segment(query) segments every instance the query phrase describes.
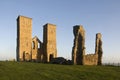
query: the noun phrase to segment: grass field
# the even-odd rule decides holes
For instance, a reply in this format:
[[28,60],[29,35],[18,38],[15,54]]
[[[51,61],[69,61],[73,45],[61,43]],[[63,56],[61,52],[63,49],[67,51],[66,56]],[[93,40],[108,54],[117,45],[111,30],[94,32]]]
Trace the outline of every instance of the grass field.
[[120,67],[108,66],[88,66],[72,65],[64,65],[48,64],[37,63],[23,62],[0,62],[0,80],[120,80]]

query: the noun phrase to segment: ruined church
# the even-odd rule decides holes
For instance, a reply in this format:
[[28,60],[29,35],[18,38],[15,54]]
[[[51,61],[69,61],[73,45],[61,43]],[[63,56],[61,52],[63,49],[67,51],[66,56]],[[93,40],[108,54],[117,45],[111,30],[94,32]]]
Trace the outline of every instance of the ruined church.
[[[18,16],[17,21],[17,44],[16,53],[17,61],[27,61],[44,62],[49,62],[54,59],[52,58],[57,58],[57,54],[56,37],[56,25],[48,23],[43,26],[43,42],[39,40],[40,39],[36,36],[32,38],[32,18],[27,17],[23,16]],[[72,50],[72,61],[70,61],[74,64],[81,65],[101,65],[102,63],[102,53],[103,55],[102,46],[102,42],[101,37],[102,37],[101,33],[97,33],[96,35],[95,52],[94,54],[85,54],[85,31],[82,25],[77,25],[73,27],[74,38],[74,42]]]
[[77,25],[73,27],[74,41],[73,47],[72,50],[72,60],[73,64],[84,65],[101,65],[102,63],[102,53],[103,55],[102,46],[102,42],[101,37],[102,37],[101,33],[97,33],[96,36],[95,49],[95,53],[93,54],[87,54],[86,56],[85,52],[85,48],[86,50],[85,45],[85,31],[82,25]]
[[56,25],[52,24],[50,24],[48,23],[43,26],[43,42],[40,41],[37,36],[36,36],[32,38],[32,18],[27,17],[23,16],[18,16],[17,21],[17,49],[16,47],[17,51],[16,49],[17,52],[16,53],[17,61],[33,61],[44,62],[48,62],[53,58],[57,57],[57,53],[56,40]]

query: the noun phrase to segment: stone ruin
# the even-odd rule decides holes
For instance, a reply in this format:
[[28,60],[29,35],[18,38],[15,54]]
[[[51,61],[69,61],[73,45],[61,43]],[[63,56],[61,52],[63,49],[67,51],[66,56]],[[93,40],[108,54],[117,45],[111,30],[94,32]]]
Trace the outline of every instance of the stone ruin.
[[32,18],[30,18],[23,16],[18,16],[17,21],[17,44],[16,53],[17,61],[30,61],[45,62],[51,62],[49,61],[53,58],[56,58],[57,57],[57,53],[56,38],[56,25],[48,23],[43,26],[43,42],[39,40],[37,36],[36,36],[32,38]]
[[77,25],[73,27],[73,31],[75,39],[74,37],[74,44],[72,50],[72,60],[73,64],[84,65],[101,65],[102,61],[102,52],[103,54],[102,47],[102,42],[101,37],[102,37],[101,33],[97,33],[96,36],[96,43],[95,50],[95,54],[89,54],[85,55],[85,31],[82,25]]
[[[72,50],[72,63],[70,60],[68,61],[63,58],[59,57],[57,57],[56,34],[56,25],[48,23],[43,26],[43,42],[39,40],[40,39],[36,36],[32,38],[32,18],[30,18],[23,16],[18,16],[17,21],[17,42],[16,55],[17,61],[27,61],[44,62],[48,62],[52,61],[54,63],[65,63],[69,64],[74,63],[72,64],[89,65],[101,65],[102,61],[102,41],[101,39],[102,35],[100,33],[96,34],[96,39],[95,54],[89,54],[85,55],[85,31],[83,27],[84,26],[78,25],[73,27],[74,39],[74,44]],[[63,62],[64,61],[66,62]]]

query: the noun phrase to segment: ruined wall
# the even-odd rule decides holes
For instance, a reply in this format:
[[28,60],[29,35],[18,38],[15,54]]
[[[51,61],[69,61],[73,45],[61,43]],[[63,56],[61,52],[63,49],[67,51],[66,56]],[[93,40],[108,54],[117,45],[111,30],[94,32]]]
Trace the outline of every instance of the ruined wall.
[[79,25],[73,27],[74,39],[74,43],[72,51],[72,58],[73,64],[81,64],[82,66],[83,62],[83,58],[85,57],[83,57],[85,54],[85,29],[84,31],[83,26]]
[[17,58],[17,61],[22,61],[26,60],[27,61],[31,60],[31,48],[32,44],[31,46],[32,40],[32,19],[27,17],[22,16],[18,16],[17,21],[17,56],[16,54]]
[[57,53],[56,40],[56,25],[50,24],[48,24],[44,25],[43,30],[44,30],[43,33],[43,43],[36,37],[35,36],[32,40],[32,19],[24,16],[18,16],[17,21],[17,46],[16,50],[17,54],[16,53],[17,61],[28,61],[32,60],[43,62],[48,62],[53,58],[57,57]]
[[[56,34],[56,25],[50,24],[49,23],[43,26],[43,43],[35,36],[32,40],[32,19],[27,17],[22,16],[18,16],[17,21],[17,53],[17,61],[28,61],[33,60],[41,62],[50,62],[51,59],[57,57]],[[102,63],[102,53],[103,55],[102,46],[102,42],[101,37],[103,36],[99,33],[96,34],[96,39],[95,50],[95,54],[93,54],[85,55],[85,31],[82,25],[77,25],[73,27],[74,39],[74,44],[72,50],[72,61],[74,64],[87,65],[101,65]]]
[[38,48],[38,53],[39,55],[37,57],[37,62],[44,62],[44,57],[43,46],[42,48]]
[[84,56],[84,65],[97,65],[98,59],[98,55],[96,54],[88,54]]
[[101,65],[102,63],[102,53],[103,53],[102,49],[102,45],[101,34],[100,33],[96,34],[96,42],[95,46],[96,44],[95,49],[95,53],[93,54],[89,54],[85,55],[85,31],[81,25],[79,26],[75,26],[73,27],[74,37],[74,44],[72,50],[72,58],[73,64],[88,65]]
[[95,53],[96,54],[98,55],[98,65],[101,65],[102,63],[102,56],[103,52],[102,47],[102,38],[101,40],[102,36],[101,33],[97,33],[96,36],[96,40]]
[[47,24],[43,26],[43,41],[44,49],[44,53],[45,57],[44,58],[45,62],[48,62],[53,58],[57,57],[57,53],[56,40],[56,25],[51,24]]
[[84,56],[84,65],[101,65],[102,63],[102,52],[103,54],[102,47],[102,42],[101,37],[102,37],[101,33],[97,33],[96,36],[95,49],[95,54],[89,54]]
[[43,47],[41,46],[43,46],[42,42],[38,39],[39,38],[35,36],[32,40],[32,61],[42,62],[43,58]]
[[40,46],[38,38],[35,36],[32,40],[32,60],[35,61],[37,60],[37,58],[40,53],[37,52],[39,51],[38,48],[39,44]]

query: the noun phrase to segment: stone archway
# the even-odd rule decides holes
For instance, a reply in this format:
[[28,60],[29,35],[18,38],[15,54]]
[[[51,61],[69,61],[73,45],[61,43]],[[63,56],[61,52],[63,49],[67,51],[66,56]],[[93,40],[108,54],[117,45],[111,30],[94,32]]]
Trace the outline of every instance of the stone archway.
[[29,53],[25,53],[25,59],[26,61],[30,61],[30,54]]
[[31,57],[30,59],[30,54],[29,53],[24,51],[23,54],[23,61],[30,61]]

